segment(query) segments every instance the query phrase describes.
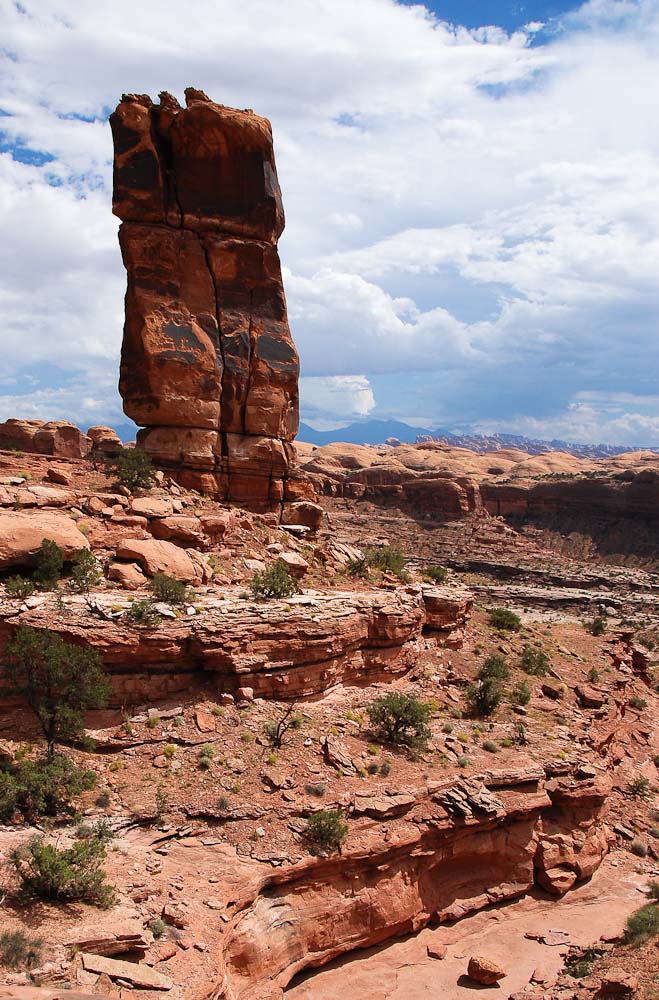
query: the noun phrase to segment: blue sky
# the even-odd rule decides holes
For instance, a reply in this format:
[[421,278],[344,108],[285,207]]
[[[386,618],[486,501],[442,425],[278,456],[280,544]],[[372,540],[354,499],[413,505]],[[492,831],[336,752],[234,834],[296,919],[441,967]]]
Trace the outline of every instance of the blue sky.
[[426,5],[438,18],[473,29],[487,25],[497,25],[509,31],[517,30],[530,22],[539,21],[550,22],[580,6],[572,0],[510,0],[437,0]]
[[655,108],[659,77],[659,0],[524,1],[408,4],[391,0],[189,0],[184,6],[167,0],[114,0],[96,5],[63,0],[0,0],[0,332],[4,360],[0,376],[0,415],[72,419],[83,425],[123,421],[116,385],[125,285],[111,205],[111,139],[106,116],[123,92],[183,94],[184,86],[196,85],[224,104],[253,108],[271,119],[288,224],[280,245],[291,325],[302,361],[302,419],[323,428],[363,417],[394,417],[423,426],[457,427],[577,440],[659,445],[659,363],[656,332],[659,309],[659,142]]

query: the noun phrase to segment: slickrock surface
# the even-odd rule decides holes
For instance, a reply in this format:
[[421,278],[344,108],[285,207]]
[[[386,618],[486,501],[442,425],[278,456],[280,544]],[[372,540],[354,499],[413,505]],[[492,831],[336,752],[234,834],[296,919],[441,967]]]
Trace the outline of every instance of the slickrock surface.
[[120,385],[126,413],[141,427],[139,442],[162,467],[175,471],[180,482],[258,510],[280,510],[282,503],[314,497],[310,485],[294,474],[293,440],[298,428],[298,358],[289,329],[277,244],[285,223],[275,164],[270,122],[249,111],[238,111],[213,102],[201,91],[187,88],[185,109],[169,94],[163,92],[157,105],[146,95],[124,95],[110,119],[115,147],[113,212],[121,218],[120,243],[128,280]]

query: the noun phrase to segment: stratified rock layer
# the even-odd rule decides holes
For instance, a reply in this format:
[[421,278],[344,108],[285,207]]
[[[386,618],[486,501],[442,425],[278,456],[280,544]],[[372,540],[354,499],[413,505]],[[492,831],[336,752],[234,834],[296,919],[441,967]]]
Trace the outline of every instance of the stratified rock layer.
[[270,122],[249,111],[238,111],[214,103],[202,92],[187,88],[185,110],[170,94],[163,93],[157,106],[147,95],[124,95],[110,119],[115,147],[113,212],[121,218],[120,243],[128,278],[120,383],[125,412],[142,428],[138,441],[160,465],[175,471],[182,484],[264,511],[314,494],[301,481],[291,482],[292,442],[298,427],[298,358],[288,325],[277,243],[285,224],[275,165]]

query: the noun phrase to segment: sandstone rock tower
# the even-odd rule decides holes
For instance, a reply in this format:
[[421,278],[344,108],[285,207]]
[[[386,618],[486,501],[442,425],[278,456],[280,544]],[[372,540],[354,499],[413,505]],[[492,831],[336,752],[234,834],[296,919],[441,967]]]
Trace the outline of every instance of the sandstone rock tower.
[[277,243],[285,224],[276,170],[270,122],[249,111],[235,110],[212,102],[202,91],[187,88],[185,109],[169,93],[162,93],[157,106],[147,95],[125,95],[110,118],[114,142],[113,212],[121,219],[120,244],[128,279],[119,389],[126,414],[142,427],[138,440],[159,466],[172,470],[183,484],[258,510],[277,510],[283,502],[302,499],[310,489],[291,472],[294,453],[291,443],[298,429],[298,358],[288,324]]

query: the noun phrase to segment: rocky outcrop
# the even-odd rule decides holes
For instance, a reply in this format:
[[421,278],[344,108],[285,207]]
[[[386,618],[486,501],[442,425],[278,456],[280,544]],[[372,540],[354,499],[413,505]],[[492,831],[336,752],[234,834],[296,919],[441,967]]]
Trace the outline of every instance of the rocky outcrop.
[[[234,882],[231,898],[237,905],[224,936],[224,973],[217,996],[221,1000],[263,1000],[282,997],[285,986],[301,970],[323,964],[353,949],[374,946],[390,938],[411,933],[432,922],[449,922],[494,903],[522,895],[538,883],[544,885],[545,863],[555,861],[552,844],[561,841],[560,865],[573,876],[571,884],[594,871],[608,849],[608,836],[601,820],[609,785],[605,779],[584,781],[567,778],[548,783],[533,770],[526,776],[522,770],[507,778],[505,774],[475,776],[467,782],[444,782],[417,796],[403,818],[393,818],[386,828],[363,825],[352,837],[342,856],[314,859],[278,871],[241,899]],[[567,884],[553,891],[563,894],[571,886]]]
[[120,383],[125,412],[143,428],[137,440],[160,466],[171,470],[183,484],[261,510],[277,510],[285,499],[295,501],[313,494],[310,487],[295,483],[293,441],[298,425],[298,357],[289,331],[277,244],[285,222],[274,157],[270,122],[248,110],[240,111],[214,103],[202,92],[188,87],[185,109],[169,94],[163,92],[157,105],[146,95],[125,95],[110,118],[115,149],[113,211],[121,218],[120,243],[128,278]]
[[22,451],[28,453],[42,454],[77,459],[83,458],[90,452],[92,445],[91,439],[72,423],[65,421],[51,421],[46,423],[36,420],[10,419],[0,424],[0,449],[9,449]]
[[62,548],[65,559],[72,559],[76,552],[89,547],[88,539],[78,530],[75,523],[67,514],[57,511],[42,511],[36,516],[27,511],[0,511],[0,569],[5,569],[15,566],[22,567],[31,566],[43,540],[52,539]]
[[[251,602],[234,596],[224,599],[194,599],[198,614],[169,618],[156,628],[139,627],[127,621],[128,602],[122,612],[111,598],[98,604],[99,616],[91,615],[82,598],[70,604],[65,621],[55,619],[49,626],[72,642],[89,644],[100,651],[105,669],[112,675],[114,704],[132,704],[183,691],[205,681],[231,693],[248,686],[256,696],[289,699],[314,696],[339,683],[364,685],[401,676],[416,664],[424,627],[430,627],[423,597],[417,589],[409,593],[340,592],[304,594],[281,601]],[[18,624],[45,628],[50,618],[44,598],[36,609],[19,611],[13,601],[0,606],[0,653]],[[470,594],[460,591],[456,597],[447,596],[447,609],[434,640],[441,644],[458,645],[471,604]],[[169,543],[130,541],[121,552],[145,566],[146,548]],[[149,572],[161,564],[149,549]],[[432,604],[432,616],[438,617],[439,591]],[[451,616],[455,623],[456,638],[449,627]],[[190,550],[176,549],[186,559]]]

